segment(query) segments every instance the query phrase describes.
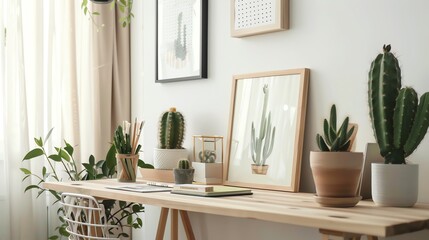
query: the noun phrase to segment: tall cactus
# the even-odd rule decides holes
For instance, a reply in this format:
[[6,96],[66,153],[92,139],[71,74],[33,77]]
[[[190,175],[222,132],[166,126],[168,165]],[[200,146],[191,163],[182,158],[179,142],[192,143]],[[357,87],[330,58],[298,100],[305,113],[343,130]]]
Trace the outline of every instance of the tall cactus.
[[370,115],[376,140],[379,145],[381,154],[385,159],[385,163],[400,164],[405,164],[405,158],[409,156],[417,147],[424,137],[429,126],[429,99],[428,92],[422,95],[419,105],[417,94],[414,89],[407,87],[401,89],[401,72],[398,61],[394,55],[390,52],[391,48],[390,45],[383,45],[383,53],[379,54],[372,63],[369,73],[369,79],[368,83],[369,87],[368,96],[370,111]]
[[160,119],[159,126],[159,148],[164,149],[183,149],[182,145],[184,140],[185,122],[183,115],[175,110],[177,109],[173,107],[168,110],[162,114]]
[[250,142],[252,160],[256,165],[260,166],[265,165],[267,158],[272,154],[275,137],[275,133],[276,127],[272,127],[271,118],[271,112],[269,112],[267,117],[266,111],[267,113],[267,105],[269,94],[268,84],[265,84],[263,88],[264,98],[264,103],[261,118],[261,123],[259,133],[259,137],[255,137],[255,131],[254,122],[252,122],[251,133],[251,144]]

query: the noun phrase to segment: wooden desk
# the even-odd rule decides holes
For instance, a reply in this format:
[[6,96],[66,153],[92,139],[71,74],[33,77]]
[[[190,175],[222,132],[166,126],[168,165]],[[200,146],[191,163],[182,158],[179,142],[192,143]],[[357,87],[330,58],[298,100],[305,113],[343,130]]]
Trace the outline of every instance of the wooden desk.
[[[91,195],[95,197],[113,199],[147,204],[162,207],[160,225],[170,209],[173,220],[176,224],[176,229],[171,230],[177,232],[177,221],[178,211],[181,215],[187,211],[219,215],[244,218],[248,218],[290,224],[321,229],[321,233],[327,235],[342,235],[346,239],[359,239],[356,234],[363,235],[384,237],[417,231],[429,228],[429,204],[418,204],[412,208],[406,208],[376,207],[371,201],[362,201],[354,208],[331,208],[321,207],[313,201],[313,194],[301,193],[292,193],[261,190],[253,190],[253,195],[214,198],[208,198],[173,194],[168,192],[146,193],[139,193],[107,189],[106,186],[118,185],[123,183],[119,183],[114,179],[108,180],[100,180],[76,182],[52,183],[44,183],[45,188],[61,192],[70,192]],[[142,180],[136,183],[144,183]],[[377,239],[372,237],[368,239]]]

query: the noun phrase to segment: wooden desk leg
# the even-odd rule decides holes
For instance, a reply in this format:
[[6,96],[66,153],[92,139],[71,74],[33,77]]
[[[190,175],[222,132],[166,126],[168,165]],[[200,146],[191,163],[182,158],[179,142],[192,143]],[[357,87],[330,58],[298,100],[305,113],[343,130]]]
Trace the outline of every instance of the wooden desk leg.
[[169,210],[168,208],[162,208],[161,211],[158,226],[156,237],[156,240],[163,240],[164,236],[164,235],[166,224],[167,219]]
[[181,216],[183,227],[184,225],[185,232],[188,240],[195,240],[195,237],[193,233],[192,227],[190,223],[189,217],[187,213],[187,211],[181,210],[179,210]]
[[171,209],[171,240],[178,240],[178,210],[176,209]]

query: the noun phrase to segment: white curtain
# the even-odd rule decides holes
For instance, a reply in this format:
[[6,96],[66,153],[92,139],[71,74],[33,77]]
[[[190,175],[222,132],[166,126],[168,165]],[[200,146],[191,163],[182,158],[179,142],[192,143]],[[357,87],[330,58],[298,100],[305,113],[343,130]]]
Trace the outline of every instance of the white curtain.
[[[75,147],[75,158],[85,163],[91,153],[98,159],[103,159],[109,146],[112,129],[121,121],[130,119],[129,34],[127,29],[116,30],[115,10],[111,10],[109,5],[96,6],[102,17],[95,20],[103,23],[105,27],[97,30],[80,8],[81,1],[60,0],[0,0],[0,211],[3,215],[0,219],[0,240],[40,240],[52,235],[57,224],[56,211],[50,208],[50,199],[43,196],[36,200],[37,191],[24,193],[24,188],[30,183],[21,181],[23,175],[18,168],[24,167],[39,174],[44,163],[40,160],[22,162],[24,155],[35,146],[33,137],[43,137],[51,128],[55,128],[48,146],[60,146],[65,139]],[[123,52],[118,55],[118,48]],[[33,183],[37,183],[36,179],[32,179]]]

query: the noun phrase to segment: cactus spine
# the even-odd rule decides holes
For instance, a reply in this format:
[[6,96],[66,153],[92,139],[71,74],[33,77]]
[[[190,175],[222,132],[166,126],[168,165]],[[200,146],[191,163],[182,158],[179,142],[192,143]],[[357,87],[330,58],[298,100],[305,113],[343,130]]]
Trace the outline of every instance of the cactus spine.
[[417,94],[414,89],[407,87],[401,89],[401,72],[398,61],[394,55],[390,52],[391,48],[390,45],[383,45],[383,53],[378,55],[371,65],[368,84],[369,87],[368,96],[371,120],[376,140],[379,145],[381,154],[385,159],[385,163],[400,164],[405,164],[405,158],[409,156],[417,147],[425,135],[429,126],[429,98],[428,93],[423,94],[419,104]]
[[321,151],[329,151],[334,152],[343,151],[348,151],[351,143],[351,138],[353,134],[355,127],[351,127],[348,131],[349,122],[349,118],[347,116],[344,120],[340,128],[337,131],[337,121],[336,106],[332,105],[330,112],[330,120],[324,119],[324,136],[317,134],[316,139],[318,146]]
[[161,115],[159,126],[159,147],[162,149],[183,149],[182,145],[184,140],[185,122],[183,115],[175,110],[177,109],[173,107]]
[[182,159],[178,161],[177,166],[178,169],[190,169],[190,164],[189,160],[185,159]]
[[275,133],[276,127],[272,127],[271,118],[271,112],[269,112],[267,117],[266,111],[267,113],[267,105],[269,94],[268,84],[265,84],[263,88],[264,98],[264,103],[261,118],[261,123],[259,133],[259,137],[255,137],[255,131],[254,122],[252,122],[251,131],[251,144],[250,142],[252,160],[256,165],[260,166],[265,165],[267,158],[272,154],[275,137]]

